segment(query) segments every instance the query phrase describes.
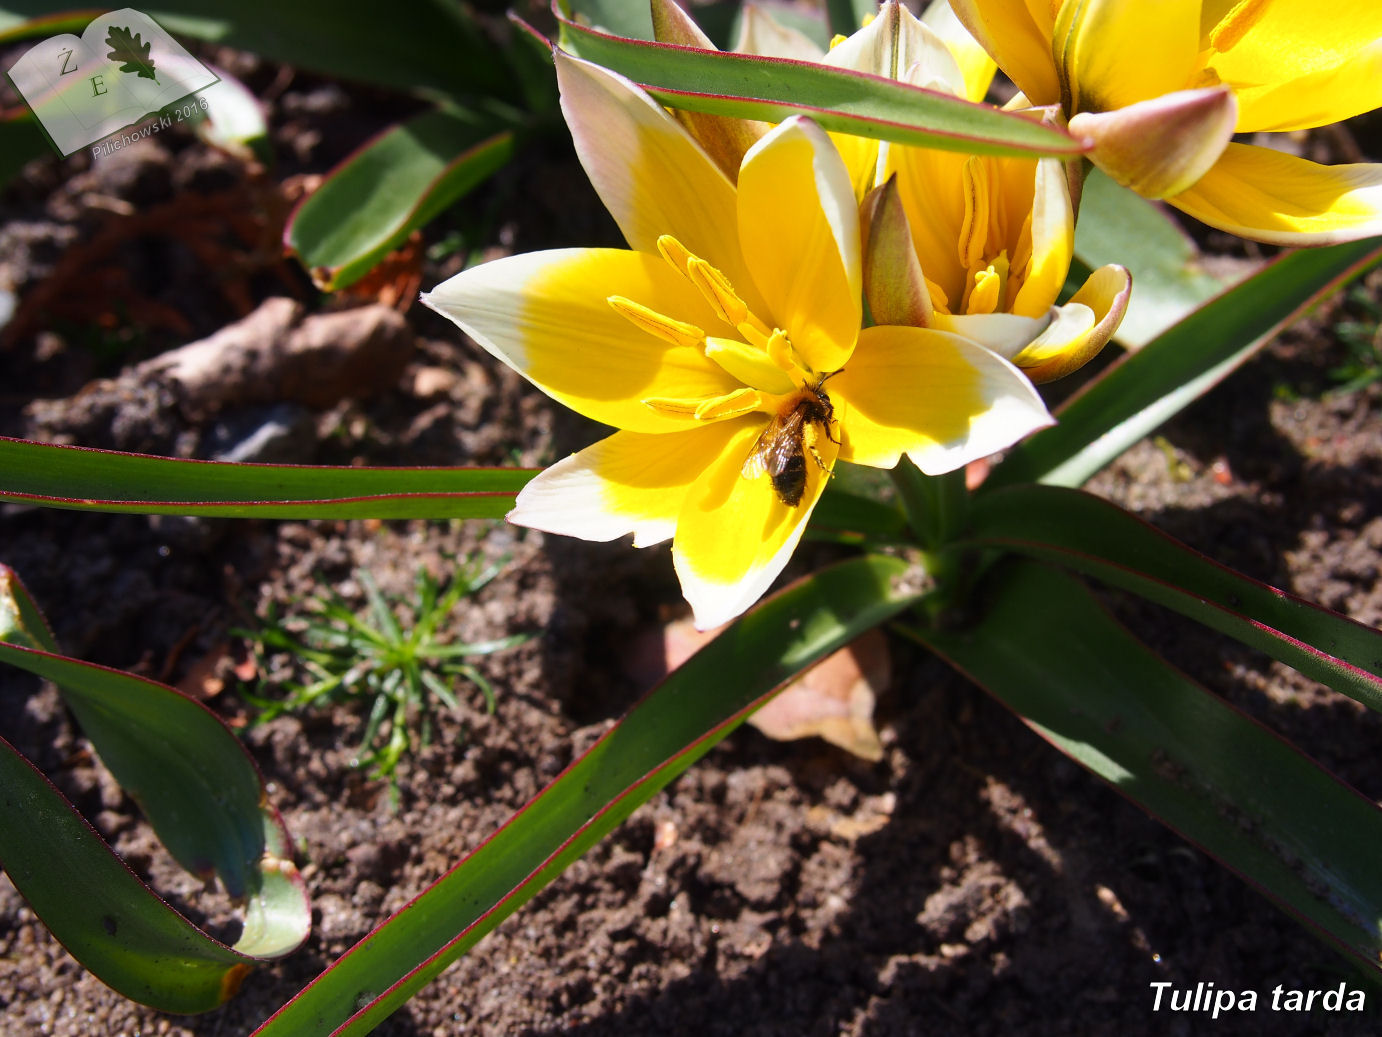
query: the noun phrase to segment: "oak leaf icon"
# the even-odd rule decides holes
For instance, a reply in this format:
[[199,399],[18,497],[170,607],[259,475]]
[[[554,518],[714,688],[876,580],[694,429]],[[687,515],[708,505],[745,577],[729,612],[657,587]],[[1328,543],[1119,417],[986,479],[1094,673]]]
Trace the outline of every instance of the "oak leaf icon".
[[140,77],[158,81],[155,71],[155,64],[150,55],[151,43],[142,42],[140,33],[131,34],[129,28],[111,25],[105,42],[111,49],[106,57],[122,63],[120,72],[134,72]]

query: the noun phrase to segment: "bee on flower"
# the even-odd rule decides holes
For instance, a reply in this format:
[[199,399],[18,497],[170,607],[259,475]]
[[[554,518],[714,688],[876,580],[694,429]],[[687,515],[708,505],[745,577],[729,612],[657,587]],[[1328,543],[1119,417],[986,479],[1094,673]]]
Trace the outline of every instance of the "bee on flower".
[[849,171],[826,133],[809,120],[793,118],[767,131],[747,149],[733,181],[674,117],[624,77],[558,51],[556,61],[563,111],[583,166],[631,248],[567,249],[514,256],[473,267],[437,286],[423,300],[548,395],[616,432],[539,473],[520,493],[510,521],[559,534],[607,542],[630,534],[639,548],[671,540],[674,566],[699,628],[713,627],[736,617],[759,598],[785,566],[838,462],[891,469],[905,455],[927,474],[945,473],[1001,449],[1052,421],[1028,379],[1003,357],[953,332],[909,326],[863,326],[863,267],[858,209]]

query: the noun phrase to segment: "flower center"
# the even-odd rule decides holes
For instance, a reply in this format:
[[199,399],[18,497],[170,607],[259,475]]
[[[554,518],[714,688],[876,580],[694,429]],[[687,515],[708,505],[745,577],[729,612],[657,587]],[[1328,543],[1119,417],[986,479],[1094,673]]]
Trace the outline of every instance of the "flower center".
[[[1017,184],[1001,182],[1005,171],[994,159],[976,156],[968,159],[961,170],[965,210],[957,246],[959,263],[963,276],[962,292],[957,307],[953,307],[943,293],[933,293],[933,305],[945,313],[982,314],[1008,311],[1021,285],[1031,258],[1031,204],[1019,208],[1025,215],[1021,225],[1013,226],[1011,199],[1005,196],[1004,187],[1014,188]],[[1035,170],[1025,161],[1019,168],[1030,189]],[[1030,191],[1019,191],[1018,196],[1030,201]]]
[[692,416],[703,421],[721,420],[756,411],[774,416],[821,377],[807,365],[782,329],[772,328],[750,310],[723,272],[693,254],[669,234],[657,239],[661,256],[694,286],[718,317],[737,331],[740,338],[709,336],[701,327],[671,317],[622,296],[609,296],[607,302],[622,316],[641,329],[674,346],[695,348],[743,384],[741,388],[716,396],[693,398],[652,397],[640,402],[660,412]]

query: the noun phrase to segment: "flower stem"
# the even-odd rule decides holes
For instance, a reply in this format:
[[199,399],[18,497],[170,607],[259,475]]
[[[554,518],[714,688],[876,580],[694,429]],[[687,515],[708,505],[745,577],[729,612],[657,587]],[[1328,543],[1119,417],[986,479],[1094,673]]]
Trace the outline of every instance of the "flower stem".
[[925,476],[905,455],[890,473],[912,530],[920,546],[928,553],[938,552],[963,529],[968,502],[968,492],[963,469],[937,476]]

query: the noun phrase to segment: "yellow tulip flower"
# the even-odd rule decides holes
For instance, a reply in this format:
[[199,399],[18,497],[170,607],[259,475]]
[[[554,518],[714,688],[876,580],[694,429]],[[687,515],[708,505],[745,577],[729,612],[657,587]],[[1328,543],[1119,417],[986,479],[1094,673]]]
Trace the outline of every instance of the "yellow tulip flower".
[[736,617],[762,594],[786,564],[837,461],[890,468],[905,454],[928,474],[948,472],[1005,447],[1052,420],[1029,381],[1007,361],[958,335],[912,327],[873,327],[863,330],[858,212],[845,167],[823,130],[797,117],[774,128],[749,149],[733,184],[670,114],[625,78],[560,52],[556,57],[562,106],[582,163],[631,249],[568,249],[508,257],[465,270],[423,297],[427,304],[454,321],[480,345],[555,399],[619,431],[545,470],[519,494],[511,522],[597,541],[632,535],[635,547],[671,540],[674,565],[699,627],[712,627]]
[[[1077,369],[1099,352],[1118,328],[1131,290],[1131,278],[1121,266],[1101,267],[1064,306],[1055,306],[1073,259],[1075,214],[1064,164],[1058,159],[997,158],[891,144],[873,139],[831,134],[849,170],[857,199],[872,213],[865,235],[874,247],[866,264],[866,290],[875,321],[952,331],[979,342],[1015,362],[1033,381],[1049,381]],[[920,20],[894,0],[863,28],[814,58],[823,64],[886,77],[978,102],[985,96],[996,67],[942,0],[932,4]],[[758,9],[749,7],[736,48],[765,56],[803,58],[815,46],[806,38],[776,25]],[[767,127],[711,116],[681,115],[684,124],[726,167]],[[672,0],[654,0],[654,26],[661,41],[708,48],[713,46]],[[876,205],[868,197],[893,177],[900,205]],[[905,225],[905,233],[876,225],[879,219]]]
[[1326,7],[1300,0],[1175,0],[1141,3],[1130,0],[951,0],[955,13],[1034,105],[1061,105],[1072,132],[1093,139],[1092,161],[1116,180],[1150,197],[1161,198],[1206,224],[1256,240],[1291,245],[1332,243],[1382,233],[1382,164],[1365,163],[1325,166],[1269,148],[1231,141],[1235,134],[1305,129],[1338,121],[1382,106],[1382,5],[1373,0],[1346,0]]

